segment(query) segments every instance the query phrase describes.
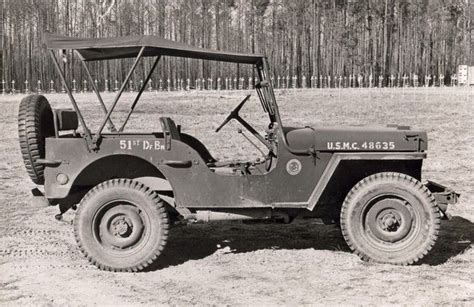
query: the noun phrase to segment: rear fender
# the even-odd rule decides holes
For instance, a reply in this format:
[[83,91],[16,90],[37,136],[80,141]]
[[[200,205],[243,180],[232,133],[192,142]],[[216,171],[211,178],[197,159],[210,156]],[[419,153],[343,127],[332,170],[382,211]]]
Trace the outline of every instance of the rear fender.
[[134,180],[139,181],[159,194],[161,199],[162,199],[167,203],[174,207],[175,207],[175,203],[173,189],[170,183],[167,179],[159,177],[153,177],[149,176],[147,177],[142,177],[134,178]]
[[132,155],[121,154],[99,157],[99,158],[81,166],[78,170],[73,171],[65,165],[63,171],[71,177],[68,184],[62,186],[53,181],[45,186],[46,194],[48,198],[55,198],[59,199],[71,196],[73,194],[84,194],[91,188],[102,182],[116,178],[124,178],[133,179],[141,182],[152,189],[164,195],[173,195],[173,189],[171,184],[158,167],[141,157]]

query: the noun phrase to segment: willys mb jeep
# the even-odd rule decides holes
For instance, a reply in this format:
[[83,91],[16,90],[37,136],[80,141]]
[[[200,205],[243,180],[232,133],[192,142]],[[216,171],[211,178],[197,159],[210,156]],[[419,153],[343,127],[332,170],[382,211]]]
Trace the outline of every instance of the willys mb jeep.
[[[383,128],[291,127],[283,125],[272,86],[268,61],[264,55],[232,53],[198,48],[152,36],[140,36],[99,39],[79,39],[46,34],[45,42],[74,109],[52,109],[44,96],[30,95],[22,100],[19,109],[19,135],[22,153],[28,174],[35,183],[44,186],[44,194],[50,204],[59,205],[62,211],[79,203],[74,222],[75,236],[80,249],[89,260],[101,269],[117,271],[140,271],[156,261],[166,244],[170,225],[223,220],[267,220],[290,222],[299,217],[316,218],[339,225],[348,246],[364,260],[402,265],[416,263],[431,250],[438,236],[441,218],[446,217],[447,205],[457,203],[458,194],[435,182],[421,183],[422,162],[426,157],[427,133],[404,126],[391,126]],[[253,161],[218,161],[199,140],[186,133],[169,117],[160,117],[162,132],[126,133],[124,129],[161,56],[169,56],[238,63],[252,65],[257,77],[255,88],[264,112],[268,114],[268,127],[263,135],[238,114],[250,96],[242,100],[217,128],[217,133],[231,120],[236,120],[265,147],[264,157]],[[96,131],[89,130],[59,64],[56,49],[63,58],[73,52],[77,55],[98,99],[100,108],[105,114]],[[136,58],[113,102],[106,107],[85,62],[135,57]],[[112,122],[111,115],[140,58],[155,57],[153,64],[132,105],[124,123],[119,127]],[[110,132],[103,132],[107,125]]]

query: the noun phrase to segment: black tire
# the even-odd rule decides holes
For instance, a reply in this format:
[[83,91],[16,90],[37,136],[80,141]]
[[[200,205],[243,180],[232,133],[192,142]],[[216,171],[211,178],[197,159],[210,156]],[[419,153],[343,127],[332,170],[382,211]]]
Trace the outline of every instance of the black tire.
[[387,263],[403,265],[413,264],[423,258],[433,247],[437,239],[440,226],[440,214],[434,198],[428,189],[416,179],[401,173],[386,172],[375,174],[365,178],[355,185],[347,195],[341,209],[340,221],[342,234],[351,250],[364,260],[382,263]]
[[74,223],[75,237],[79,248],[89,261],[102,270],[136,272],[144,269],[155,262],[166,245],[169,225],[167,212],[161,199],[155,192],[141,183],[128,179],[114,179],[102,183],[90,190],[82,200],[77,211]]
[[29,95],[20,102],[18,117],[18,129],[20,146],[21,152],[27,172],[31,179],[34,183],[40,185],[44,184],[44,165],[37,163],[36,161],[45,157],[45,138],[54,135],[54,129],[53,114],[50,105],[45,97],[40,95]]

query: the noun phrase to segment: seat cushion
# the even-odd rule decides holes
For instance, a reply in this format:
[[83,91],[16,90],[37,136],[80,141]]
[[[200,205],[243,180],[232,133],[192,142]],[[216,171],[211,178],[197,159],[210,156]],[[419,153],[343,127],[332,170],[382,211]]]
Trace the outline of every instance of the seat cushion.
[[178,130],[176,125],[174,121],[171,118],[167,117],[160,117],[159,119],[161,123],[163,131],[165,134],[168,133],[172,139],[180,140],[181,139],[179,130]]
[[58,131],[75,130],[79,129],[78,128],[78,118],[77,114],[74,110],[70,109],[58,109],[54,110],[57,128]]

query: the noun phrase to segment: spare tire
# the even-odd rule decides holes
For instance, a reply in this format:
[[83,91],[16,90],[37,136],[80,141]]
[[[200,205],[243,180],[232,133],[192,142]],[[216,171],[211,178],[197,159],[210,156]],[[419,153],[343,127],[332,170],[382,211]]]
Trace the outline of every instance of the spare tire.
[[25,166],[28,173],[33,182],[40,185],[44,184],[44,165],[37,162],[37,160],[45,158],[45,138],[55,134],[54,130],[53,113],[50,104],[44,96],[40,95],[29,95],[20,102],[18,118],[18,127],[20,147]]

